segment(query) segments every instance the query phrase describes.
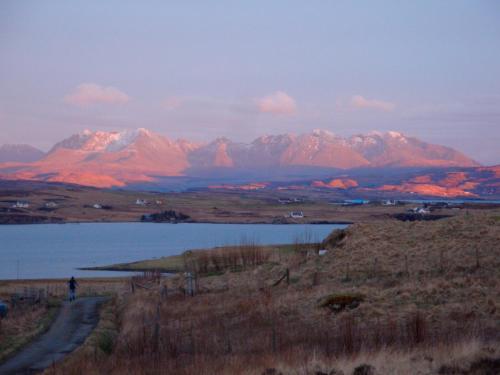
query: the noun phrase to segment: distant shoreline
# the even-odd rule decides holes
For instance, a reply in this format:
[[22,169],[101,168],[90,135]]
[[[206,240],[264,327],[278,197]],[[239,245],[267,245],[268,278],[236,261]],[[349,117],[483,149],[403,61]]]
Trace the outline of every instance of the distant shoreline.
[[224,222],[216,221],[218,222],[210,221],[197,221],[175,222],[156,222],[134,221],[65,221],[61,222],[44,222],[22,223],[0,223],[0,226],[29,225],[54,225],[77,224],[123,224],[127,223],[150,224],[167,224],[171,225],[184,224],[218,224],[225,225],[229,224],[238,225],[311,225],[350,225],[354,223],[350,221],[319,221],[287,222],[258,221],[252,222],[242,222],[228,221]]

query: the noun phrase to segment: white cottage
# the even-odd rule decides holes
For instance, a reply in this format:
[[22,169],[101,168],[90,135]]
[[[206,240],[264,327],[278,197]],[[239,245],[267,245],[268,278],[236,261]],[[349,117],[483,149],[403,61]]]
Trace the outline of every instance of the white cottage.
[[302,211],[292,211],[291,213],[290,211],[289,217],[294,218],[304,218],[304,215]]

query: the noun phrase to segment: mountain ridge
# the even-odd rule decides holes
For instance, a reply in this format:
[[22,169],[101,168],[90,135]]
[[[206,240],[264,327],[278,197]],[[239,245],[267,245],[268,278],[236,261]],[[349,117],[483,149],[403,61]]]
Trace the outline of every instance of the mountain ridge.
[[83,131],[58,142],[40,159],[27,162],[0,164],[0,175],[13,178],[78,183],[101,187],[125,186],[130,183],[157,181],[160,177],[195,176],[197,172],[215,169],[223,169],[242,173],[246,170],[264,168],[275,168],[277,173],[282,168],[291,167],[339,169],[393,167],[480,167],[478,163],[460,152],[449,147],[431,144],[395,131],[383,133],[378,132],[342,137],[331,132],[317,129],[309,133],[296,134],[263,135],[248,143],[235,142],[225,137],[220,137],[209,143],[198,143],[183,139],[173,140],[143,128],[119,132]]
[[0,146],[0,163],[11,162],[33,162],[41,159],[45,154],[44,152],[30,145],[26,144],[5,144]]

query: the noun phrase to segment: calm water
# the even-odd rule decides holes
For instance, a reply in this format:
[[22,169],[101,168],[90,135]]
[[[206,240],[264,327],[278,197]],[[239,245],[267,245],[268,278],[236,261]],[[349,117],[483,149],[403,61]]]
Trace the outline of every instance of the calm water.
[[86,224],[11,225],[0,226],[0,279],[9,279],[66,278],[72,275],[79,277],[88,277],[122,275],[123,273],[100,271],[78,271],[77,267],[95,266],[126,262],[177,254],[189,249],[203,248],[241,243],[242,239],[253,240],[260,244],[292,243],[297,236],[307,235],[315,241],[320,241],[336,228],[344,228],[346,225],[297,225],[239,224],[174,224],[126,223],[90,223]]

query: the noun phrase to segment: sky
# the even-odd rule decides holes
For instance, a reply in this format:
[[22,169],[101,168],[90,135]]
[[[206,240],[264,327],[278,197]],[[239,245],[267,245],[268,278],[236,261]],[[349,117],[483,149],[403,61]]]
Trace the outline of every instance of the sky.
[[47,151],[55,142],[85,129],[110,131],[144,127],[170,137],[207,141],[223,136],[239,141],[249,141],[263,134],[303,133],[320,128],[345,136],[373,131],[395,130],[427,141],[457,148],[483,164],[500,164],[500,0],[348,1],[291,0],[221,1],[137,1],[113,0],[46,1],[2,0],[0,4],[0,143],[28,143]]

